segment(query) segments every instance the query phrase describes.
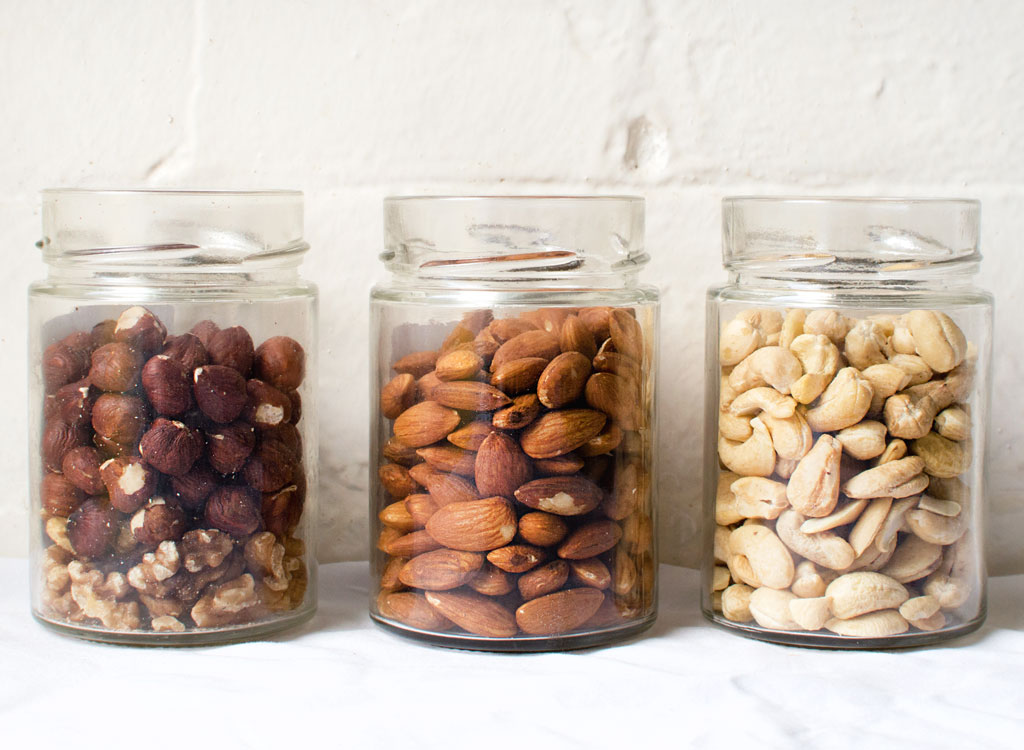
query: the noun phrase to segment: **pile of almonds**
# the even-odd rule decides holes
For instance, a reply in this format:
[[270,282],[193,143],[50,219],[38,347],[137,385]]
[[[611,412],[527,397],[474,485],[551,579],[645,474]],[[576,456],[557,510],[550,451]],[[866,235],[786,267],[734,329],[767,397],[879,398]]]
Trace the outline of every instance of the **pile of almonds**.
[[974,376],[974,356],[962,331],[947,314],[926,310],[852,318],[834,309],[790,310],[747,309],[723,326],[720,336],[721,376],[718,447],[720,466],[715,506],[714,559],[710,584],[712,607],[727,620],[779,631],[821,631],[824,635],[871,638],[937,630],[970,622],[978,614],[981,570],[972,544],[975,491],[963,480],[974,459],[970,402]]
[[251,622],[300,606],[305,596],[304,543],[295,536],[302,515],[306,489],[300,430],[301,402],[298,392],[306,371],[302,345],[287,336],[274,336],[256,347],[243,326],[221,327],[207,319],[181,335],[168,336],[165,326],[150,310],[136,305],[86,331],[78,331],[46,347],[41,361],[44,393],[39,494],[45,538],[41,613],[46,619],[107,629],[177,632]]
[[651,515],[651,348],[632,308],[540,308],[497,320],[489,310],[467,312],[438,349],[407,354],[392,364],[397,374],[380,389],[380,414],[392,424],[383,444],[376,498],[379,510],[377,615],[412,630],[500,639],[610,630],[645,618],[653,613],[655,567]]

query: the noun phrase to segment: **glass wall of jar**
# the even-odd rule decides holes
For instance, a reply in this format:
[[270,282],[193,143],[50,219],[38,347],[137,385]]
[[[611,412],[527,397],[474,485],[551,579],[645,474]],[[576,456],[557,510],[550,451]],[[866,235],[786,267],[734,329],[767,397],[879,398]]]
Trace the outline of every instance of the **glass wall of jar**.
[[909,646],[939,641],[974,630],[984,621],[986,580],[983,553],[984,455],[988,422],[992,298],[971,284],[978,267],[979,203],[967,200],[730,198],[723,203],[723,254],[730,281],[708,292],[705,476],[706,497],[703,610],[712,621],[754,638],[801,645],[859,648]]
[[32,521],[30,531],[32,610],[37,619],[58,631],[101,641],[168,645],[206,643],[251,638],[308,619],[316,609],[315,542],[317,469],[316,386],[316,289],[297,273],[304,251],[302,193],[49,190],[43,192],[43,255],[49,275],[29,288],[29,388]]
[[374,424],[371,471],[372,618],[387,628],[437,645],[511,651],[577,648],[617,640],[647,628],[655,618],[654,461],[654,410],[657,292],[638,283],[638,272],[645,263],[643,199],[629,197],[411,197],[385,201],[386,264],[392,276],[371,293]]

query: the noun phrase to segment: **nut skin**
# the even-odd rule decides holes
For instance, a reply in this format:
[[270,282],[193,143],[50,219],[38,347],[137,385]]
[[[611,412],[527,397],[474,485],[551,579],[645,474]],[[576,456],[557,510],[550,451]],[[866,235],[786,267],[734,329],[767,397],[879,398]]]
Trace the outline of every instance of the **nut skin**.
[[67,480],[87,494],[92,495],[97,495],[105,492],[105,486],[100,475],[100,465],[103,461],[102,456],[98,450],[91,446],[83,445],[74,448],[66,454],[62,462],[62,472]]
[[153,496],[158,484],[159,476],[155,470],[140,458],[130,457],[111,458],[100,466],[100,476],[106,488],[111,504],[115,509],[124,513],[133,513]]
[[278,336],[265,340],[256,351],[255,371],[257,377],[284,391],[294,390],[302,383],[305,372],[305,354],[301,345],[292,338],[285,336]]
[[211,336],[206,346],[211,363],[215,365],[230,367],[234,369],[244,377],[248,377],[252,369],[255,356],[254,344],[251,337],[246,329],[240,326],[233,326],[220,330]]
[[75,553],[81,557],[90,558],[100,557],[108,551],[116,536],[118,527],[117,514],[103,498],[89,498],[78,507],[69,517],[67,527],[68,539]]
[[180,539],[186,529],[187,523],[186,515],[182,509],[174,505],[165,502],[163,498],[153,498],[147,505],[139,509],[132,517],[130,524],[130,528],[136,540],[147,547],[155,547],[164,541]]
[[293,534],[298,525],[303,510],[306,490],[305,477],[299,472],[295,481],[275,492],[262,494],[261,514],[265,528],[280,538]]
[[166,416],[178,416],[187,412],[193,405],[192,385],[190,381],[190,372],[181,362],[166,355],[156,355],[148,360],[142,369],[141,376],[142,385],[151,404],[156,413]]
[[242,475],[248,485],[263,493],[277,491],[291,481],[295,471],[297,461],[294,453],[283,441],[267,436],[261,440],[243,468]]
[[161,353],[181,363],[189,375],[197,368],[209,364],[209,356],[205,346],[198,336],[191,333],[186,333],[179,336],[169,337]]
[[41,506],[45,512],[53,516],[68,517],[82,504],[86,496],[84,492],[70,481],[63,474],[50,472],[43,476],[40,487]]
[[245,378],[234,368],[220,365],[209,365],[196,369],[193,376],[195,397],[200,410],[213,421],[222,424],[232,422],[240,416],[248,400]]
[[91,419],[93,405],[98,395],[98,389],[92,386],[87,379],[84,379],[64,386],[58,390],[52,399],[53,411],[51,417],[55,417],[71,425],[78,426],[89,426]]
[[258,428],[273,428],[292,421],[292,403],[288,396],[276,388],[259,379],[249,379],[246,385],[248,400],[242,414],[242,419]]
[[94,325],[90,332],[90,337],[94,348],[96,348],[114,342],[114,331],[116,327],[117,321],[112,319],[108,319]]
[[207,441],[207,458],[213,469],[222,474],[227,475],[234,474],[242,469],[254,449],[256,442],[256,437],[254,429],[251,425],[238,421],[206,431]]
[[93,428],[98,436],[122,445],[137,443],[147,426],[148,412],[145,404],[140,398],[129,395],[106,393],[99,397],[93,406],[91,420]]
[[237,537],[248,535],[258,530],[263,522],[260,513],[260,494],[249,487],[235,486],[223,486],[214,491],[207,500],[205,511],[205,520],[208,525]]
[[172,477],[170,481],[170,487],[174,495],[175,500],[186,510],[192,513],[200,512],[207,498],[219,483],[219,477],[209,466],[202,462],[197,462],[188,473],[181,476]]
[[141,438],[140,451],[143,458],[160,472],[173,476],[185,475],[202,454],[204,445],[202,434],[181,422],[158,418]]
[[114,341],[126,343],[147,356],[158,351],[163,347],[167,332],[166,328],[156,315],[144,307],[134,306],[123,311],[117,320],[114,331]]
[[62,341],[58,341],[46,348],[43,354],[42,363],[42,373],[45,391],[50,394],[63,386],[81,379],[85,376],[89,368],[89,354],[88,350],[75,349]]
[[206,319],[197,323],[190,329],[189,333],[199,338],[204,347],[208,347],[213,336],[220,331],[220,327],[212,320]]
[[286,394],[290,401],[292,409],[290,422],[294,425],[300,421],[302,413],[302,400],[301,396],[297,390],[286,391]]
[[128,392],[138,385],[140,372],[142,368],[142,359],[138,352],[124,342],[114,342],[100,347],[93,352],[91,358],[91,365],[88,376],[90,383],[102,391],[113,392]]
[[41,444],[41,453],[45,467],[52,471],[60,471],[65,457],[71,450],[86,443],[88,439],[88,432],[86,426],[76,426],[68,424],[58,419],[52,419],[44,426]]

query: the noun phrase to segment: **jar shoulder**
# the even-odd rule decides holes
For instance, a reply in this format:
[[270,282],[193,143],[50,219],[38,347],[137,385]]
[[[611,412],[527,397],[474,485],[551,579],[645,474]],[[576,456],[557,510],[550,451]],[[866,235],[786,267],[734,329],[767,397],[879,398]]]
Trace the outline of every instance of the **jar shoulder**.
[[660,291],[653,285],[634,285],[612,288],[561,287],[547,288],[534,288],[505,285],[498,287],[476,286],[413,286],[388,282],[381,282],[371,287],[370,298],[372,304],[389,304],[430,305],[462,307],[527,306],[571,307],[604,306],[657,305],[660,301]]
[[317,285],[304,279],[290,279],[285,283],[252,283],[244,279],[235,278],[199,283],[126,283],[111,284],[91,283],[70,283],[45,279],[37,280],[28,286],[28,299],[48,298],[94,302],[131,300],[137,303],[154,302],[208,302],[244,300],[265,301],[306,298],[314,302],[320,294]]
[[765,305],[769,306],[883,309],[894,309],[984,307],[992,308],[995,298],[989,291],[972,285],[958,285],[945,288],[896,288],[866,287],[842,288],[819,286],[783,287],[727,282],[709,287],[707,297],[708,303]]

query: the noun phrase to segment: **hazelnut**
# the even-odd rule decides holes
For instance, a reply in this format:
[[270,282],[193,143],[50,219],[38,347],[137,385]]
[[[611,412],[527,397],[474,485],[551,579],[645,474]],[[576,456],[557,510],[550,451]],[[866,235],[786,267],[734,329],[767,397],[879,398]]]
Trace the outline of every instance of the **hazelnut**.
[[247,330],[240,326],[233,326],[219,331],[213,335],[207,345],[207,349],[211,362],[216,365],[230,367],[238,371],[242,375],[247,377],[252,369],[255,354],[253,342]]
[[98,435],[93,435],[93,444],[101,453],[106,459],[122,457],[139,457],[137,443],[121,444]]
[[272,438],[281,441],[292,453],[295,457],[296,461],[300,461],[303,454],[301,436],[299,431],[295,425],[291,423],[284,423],[272,428],[268,428],[261,431],[261,434],[268,438]]
[[111,503],[115,509],[125,513],[132,513],[150,499],[156,490],[159,476],[155,470],[139,458],[120,457],[109,460],[100,465],[100,476],[107,490]]
[[101,454],[97,449],[91,446],[82,445],[74,448],[66,454],[62,462],[62,471],[66,479],[84,492],[90,495],[102,494],[106,489],[100,475],[100,466],[103,461]]
[[90,335],[95,348],[114,342],[114,332],[117,324],[116,320],[109,319],[96,324],[92,329]]
[[260,498],[259,494],[251,488],[239,486],[224,486],[213,491],[207,501],[205,512],[205,519],[210,526],[237,537],[248,535],[258,530],[261,524],[261,517],[259,512]]
[[48,421],[44,427],[41,444],[41,452],[44,464],[50,471],[60,471],[65,457],[72,449],[86,443],[88,439],[88,432],[86,427],[82,425],[77,426],[71,425],[58,419]]
[[170,485],[175,497],[186,510],[193,513],[199,510],[209,495],[219,484],[218,475],[208,466],[204,463],[196,463],[188,473],[171,479]]
[[41,507],[50,515],[67,518],[85,499],[85,493],[60,473],[46,473],[42,479],[40,487]]
[[167,340],[165,347],[161,353],[174,359],[181,363],[189,375],[198,367],[208,364],[209,358],[206,348],[197,335],[186,333]]
[[163,346],[166,335],[166,329],[162,322],[149,310],[140,306],[133,306],[123,311],[117,320],[114,332],[115,341],[127,343],[135,349],[148,355],[160,350]]
[[298,525],[303,509],[305,497],[305,479],[300,472],[295,482],[284,487],[275,492],[262,494],[261,514],[265,528],[280,538],[291,535]]
[[208,459],[210,464],[216,471],[226,475],[240,471],[255,447],[256,439],[254,428],[249,424],[242,422],[235,422],[228,425],[220,426],[206,432],[208,448]]
[[148,360],[142,370],[141,378],[143,387],[152,406],[159,415],[177,416],[187,411],[192,405],[192,386],[188,372],[182,363],[166,355],[156,355]]
[[283,391],[289,391],[298,388],[304,378],[305,360],[304,350],[298,342],[288,336],[278,336],[265,340],[256,351],[256,376]]
[[196,324],[190,329],[190,333],[200,339],[204,347],[208,347],[214,335],[220,331],[220,327],[214,322],[210,320],[203,320]]
[[243,419],[258,428],[274,427],[291,421],[291,415],[292,402],[284,393],[263,381],[256,379],[250,379],[246,385],[248,400],[242,415]]
[[89,355],[96,347],[91,335],[91,333],[83,331],[77,331],[63,338],[61,342],[77,352],[87,360]]
[[144,545],[154,547],[164,541],[180,539],[186,528],[186,515],[182,509],[167,503],[162,497],[154,497],[146,505],[135,512],[131,519],[130,528],[136,540]]
[[196,401],[201,411],[213,421],[224,424],[234,421],[241,413],[248,400],[245,380],[238,371],[230,367],[218,365],[209,365],[195,369],[194,377],[194,390]]
[[292,405],[292,413],[290,421],[292,424],[296,424],[301,420],[302,406],[302,400],[300,395],[297,390],[286,391],[286,393]]
[[111,392],[127,392],[138,385],[142,361],[140,355],[126,343],[116,342],[99,347],[92,354],[89,381],[101,390]]
[[76,554],[82,557],[96,558],[108,551],[117,534],[118,526],[116,513],[103,498],[89,498],[78,507],[69,517],[67,527],[68,540]]
[[273,438],[263,438],[243,468],[242,474],[247,484],[263,493],[276,491],[291,481],[295,471],[297,460],[293,451],[280,440]]
[[91,420],[93,428],[98,435],[110,441],[124,445],[137,443],[146,428],[148,414],[145,403],[138,397],[112,393],[105,393],[98,398],[93,406]]
[[180,476],[188,472],[197,459],[202,455],[204,443],[201,433],[180,422],[158,417],[153,423],[148,431],[142,436],[139,447],[142,457],[151,465],[162,473],[174,476]]
[[53,415],[67,423],[76,426],[89,426],[91,419],[92,406],[98,395],[98,390],[90,385],[88,379],[62,386],[52,398]]
[[42,373],[44,385],[46,392],[51,393],[63,386],[81,379],[86,375],[89,367],[89,355],[87,351],[74,349],[63,342],[59,341],[47,347],[43,354],[42,363]]

